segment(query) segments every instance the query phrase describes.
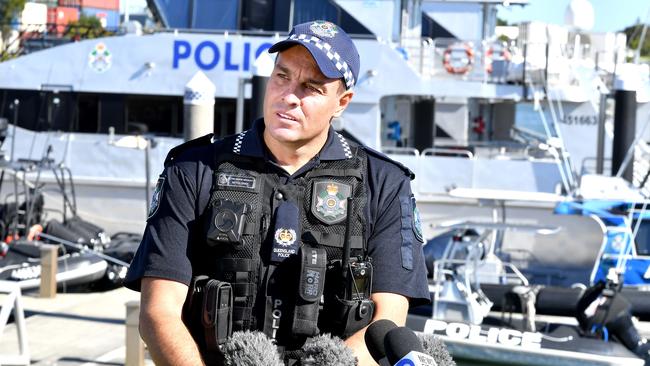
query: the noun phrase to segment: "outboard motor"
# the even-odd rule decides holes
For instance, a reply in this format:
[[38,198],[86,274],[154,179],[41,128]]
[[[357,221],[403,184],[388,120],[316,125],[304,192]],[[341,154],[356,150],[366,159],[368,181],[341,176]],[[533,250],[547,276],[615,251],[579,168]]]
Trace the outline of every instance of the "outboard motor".
[[607,282],[600,281],[585,291],[578,303],[576,317],[582,330],[585,334],[608,340],[613,337],[626,347],[645,360],[650,362],[650,344],[639,334],[632,321],[631,304],[620,292],[620,281],[609,275]]

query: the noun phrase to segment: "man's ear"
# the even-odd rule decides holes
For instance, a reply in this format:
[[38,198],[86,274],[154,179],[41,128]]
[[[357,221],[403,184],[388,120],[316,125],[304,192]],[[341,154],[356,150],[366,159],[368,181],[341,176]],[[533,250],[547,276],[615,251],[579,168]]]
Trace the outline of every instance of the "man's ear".
[[355,93],[351,90],[347,90],[342,94],[340,95],[338,101],[339,101],[338,106],[333,116],[334,117],[340,117],[340,116],[343,112],[350,102],[354,94]]

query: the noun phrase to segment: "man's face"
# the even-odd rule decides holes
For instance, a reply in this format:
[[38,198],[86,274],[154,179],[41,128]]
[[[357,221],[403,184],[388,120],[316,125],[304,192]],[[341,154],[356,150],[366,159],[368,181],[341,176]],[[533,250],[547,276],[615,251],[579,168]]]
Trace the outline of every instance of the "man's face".
[[278,143],[292,145],[298,147],[314,141],[325,141],[329,127],[329,122],[333,116],[339,116],[348,104],[352,96],[352,91],[346,91],[340,79],[331,79],[323,75],[308,50],[302,46],[296,45],[279,53],[273,72],[267,85],[264,101],[265,140],[268,144]]

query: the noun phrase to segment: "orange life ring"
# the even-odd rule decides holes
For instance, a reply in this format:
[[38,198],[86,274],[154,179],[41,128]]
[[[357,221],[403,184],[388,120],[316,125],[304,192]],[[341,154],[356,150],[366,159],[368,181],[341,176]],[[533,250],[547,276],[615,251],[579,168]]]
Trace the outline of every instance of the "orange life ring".
[[[443,57],[443,66],[445,67],[446,71],[452,74],[464,74],[468,72],[471,68],[474,60],[474,52],[471,47],[467,44],[463,44],[460,46],[457,44],[453,44],[448,47],[444,52]],[[460,51],[459,50],[463,51],[465,55],[461,60],[463,61],[461,65],[457,65],[453,62],[452,53]]]
[[[493,69],[492,64],[494,53],[494,47],[490,46],[487,51],[485,57],[485,68],[488,73],[492,73]],[[499,55],[500,59],[507,61],[511,61],[511,55],[507,48],[502,46],[502,47],[496,51],[501,54]]]

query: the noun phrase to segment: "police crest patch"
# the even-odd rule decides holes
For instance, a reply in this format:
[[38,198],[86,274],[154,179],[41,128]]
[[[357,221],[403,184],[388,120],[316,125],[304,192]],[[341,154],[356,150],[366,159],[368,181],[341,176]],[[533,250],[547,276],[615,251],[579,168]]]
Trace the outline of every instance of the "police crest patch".
[[160,201],[162,197],[164,183],[165,181],[165,177],[159,177],[153,192],[149,208],[148,215],[149,220],[157,211],[160,205]]
[[332,38],[339,32],[336,25],[330,22],[326,21],[314,21],[310,26],[310,30],[317,35],[321,37]]
[[315,181],[313,186],[312,195],[311,212],[317,219],[324,223],[329,225],[339,223],[345,219],[347,212],[347,199],[351,194],[351,185],[328,180],[322,181]]
[[417,240],[423,243],[424,242],[421,224],[421,220],[420,216],[419,211],[416,206],[416,202],[415,197],[411,196],[411,204],[413,212],[412,226],[413,232]]
[[276,230],[274,237],[277,243],[282,246],[288,246],[292,245],[295,241],[296,239],[296,232],[292,229],[280,228]]

